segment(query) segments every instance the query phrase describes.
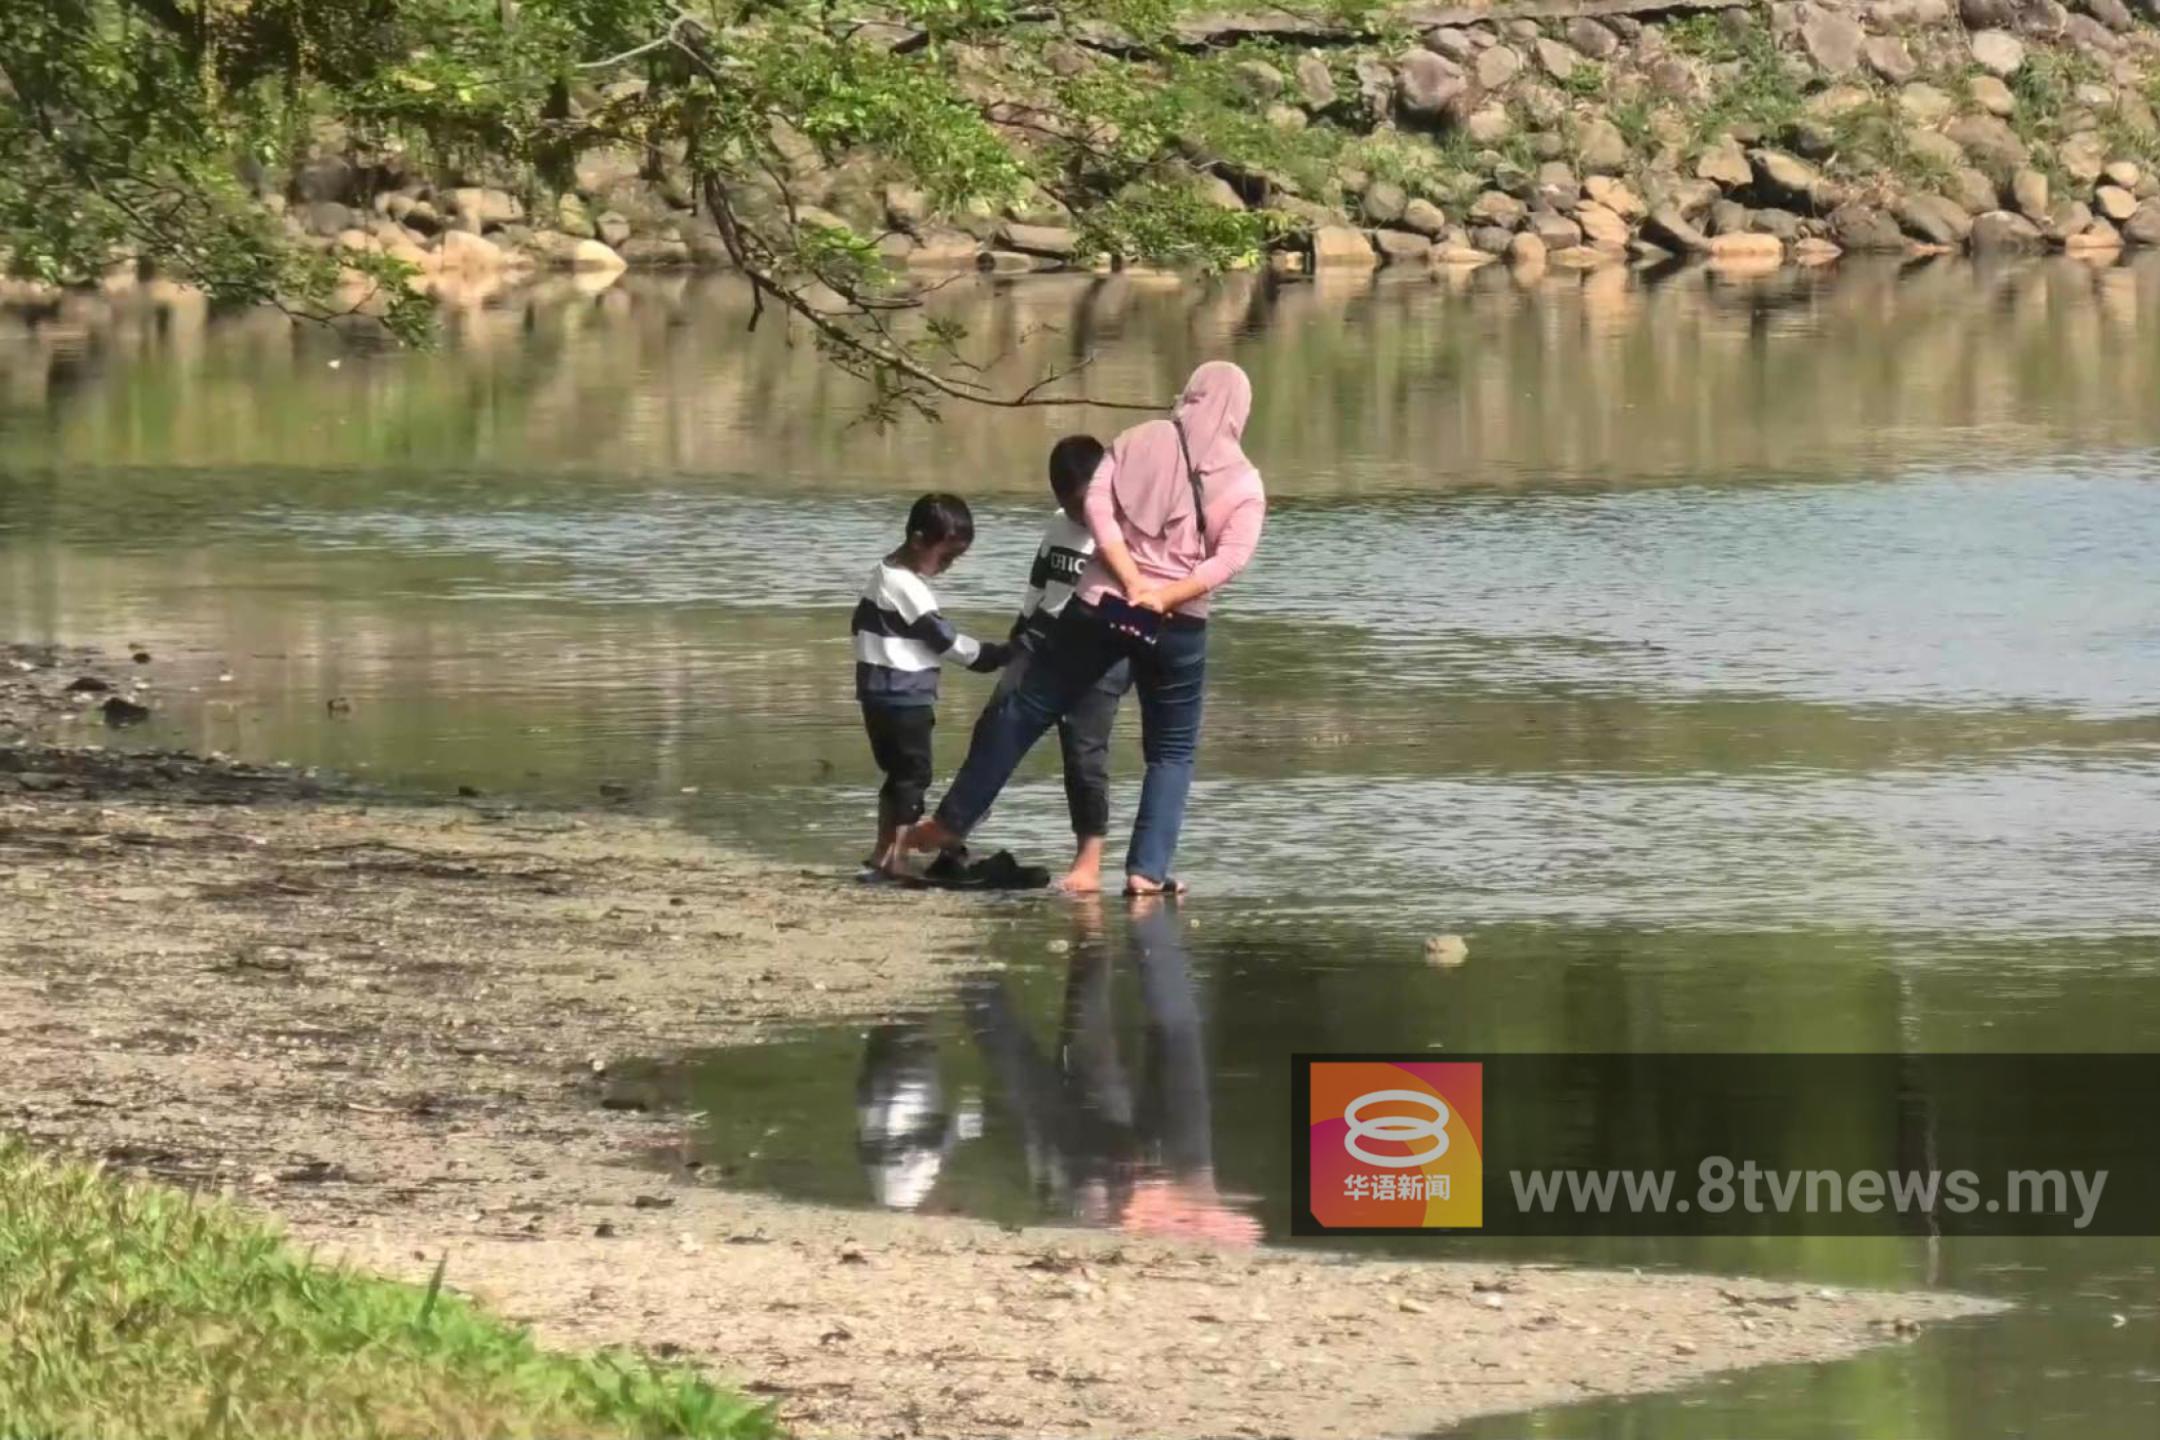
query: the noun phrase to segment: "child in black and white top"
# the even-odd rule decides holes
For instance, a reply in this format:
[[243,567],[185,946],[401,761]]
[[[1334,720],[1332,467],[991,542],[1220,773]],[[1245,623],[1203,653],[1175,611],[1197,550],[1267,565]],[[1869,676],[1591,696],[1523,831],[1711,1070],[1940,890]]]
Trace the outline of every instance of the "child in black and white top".
[[879,792],[878,833],[871,866],[885,866],[898,830],[921,817],[925,793],[932,778],[932,737],[942,661],[948,657],[974,671],[992,671],[1006,665],[1009,645],[980,642],[959,632],[942,614],[927,579],[946,572],[971,546],[974,535],[972,514],[964,499],[936,492],[920,497],[910,510],[904,543],[885,557],[872,572],[851,618],[857,694],[875,760],[886,778]]
[[[1088,487],[1105,454],[1104,446],[1092,436],[1077,435],[1058,440],[1049,458],[1049,484],[1058,506],[1046,523],[1019,612],[1012,629],[1013,656],[989,704],[994,707],[1018,686],[1033,656],[1050,643],[1053,622],[1070,601],[1082,571],[1096,547],[1083,511]],[[1058,722],[1068,812],[1075,838],[1075,859],[1059,887],[1072,894],[1099,891],[1100,859],[1108,826],[1108,753],[1118,702],[1132,684],[1129,664],[1121,661]]]

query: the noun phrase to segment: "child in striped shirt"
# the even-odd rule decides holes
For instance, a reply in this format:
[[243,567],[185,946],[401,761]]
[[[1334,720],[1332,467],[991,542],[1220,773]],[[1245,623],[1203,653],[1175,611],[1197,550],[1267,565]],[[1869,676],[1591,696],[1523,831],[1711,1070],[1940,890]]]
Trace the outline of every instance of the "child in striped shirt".
[[878,835],[870,866],[885,867],[898,831],[921,817],[925,794],[932,777],[932,736],[942,660],[948,657],[974,671],[996,671],[1008,661],[1010,646],[982,643],[960,632],[942,615],[927,579],[946,572],[968,549],[974,537],[972,514],[965,501],[952,494],[932,493],[921,496],[910,510],[904,544],[884,557],[869,578],[851,620],[858,697],[874,757],[886,779],[879,792]]

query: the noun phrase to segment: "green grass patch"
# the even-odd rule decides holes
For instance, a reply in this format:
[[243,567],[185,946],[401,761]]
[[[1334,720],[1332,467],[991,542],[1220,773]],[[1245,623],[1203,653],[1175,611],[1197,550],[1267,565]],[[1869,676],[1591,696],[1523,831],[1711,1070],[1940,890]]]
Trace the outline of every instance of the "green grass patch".
[[11,1440],[199,1440],[262,1436],[264,1440],[448,1440],[452,1437],[560,1437],[564,1440],[631,1440],[636,1437],[762,1437],[775,1433],[767,1411],[682,1369],[615,1352],[577,1356],[544,1351],[521,1329],[488,1316],[435,1285],[419,1288],[319,1265],[293,1252],[275,1231],[228,1208],[169,1188],[116,1181],[96,1168],[43,1161],[12,1141],[0,1140],[0,1434]]

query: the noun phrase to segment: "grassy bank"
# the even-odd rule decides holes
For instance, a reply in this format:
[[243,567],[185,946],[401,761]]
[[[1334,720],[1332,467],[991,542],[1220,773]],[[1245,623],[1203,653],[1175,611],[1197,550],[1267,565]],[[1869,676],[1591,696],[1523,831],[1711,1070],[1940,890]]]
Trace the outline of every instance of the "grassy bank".
[[219,1205],[168,1188],[120,1182],[94,1168],[50,1163],[12,1142],[0,1141],[0,1434],[11,1440],[50,1437],[393,1437],[749,1437],[774,1433],[764,1410],[689,1373],[621,1354],[568,1355],[543,1352],[521,1331],[434,1287],[423,1289],[320,1266],[290,1250],[274,1231]]

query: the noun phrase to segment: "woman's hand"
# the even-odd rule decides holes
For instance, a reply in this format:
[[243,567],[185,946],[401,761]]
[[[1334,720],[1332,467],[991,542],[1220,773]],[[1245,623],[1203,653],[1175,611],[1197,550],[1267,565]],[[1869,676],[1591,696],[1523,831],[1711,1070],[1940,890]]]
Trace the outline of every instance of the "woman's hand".
[[1151,611],[1159,614],[1166,613],[1170,607],[1167,602],[1164,587],[1144,585],[1127,596],[1128,600],[1134,607]]

